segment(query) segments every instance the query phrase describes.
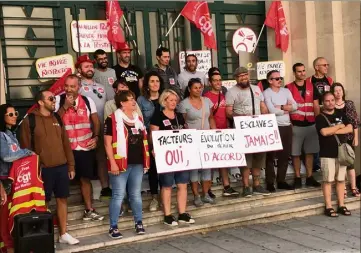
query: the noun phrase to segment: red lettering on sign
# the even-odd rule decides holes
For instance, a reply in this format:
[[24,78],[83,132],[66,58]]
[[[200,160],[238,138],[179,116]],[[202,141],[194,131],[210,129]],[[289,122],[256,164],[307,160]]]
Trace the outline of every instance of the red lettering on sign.
[[275,132],[267,135],[261,135],[255,136],[245,135],[246,143],[246,148],[253,146],[265,146],[272,145],[277,142],[279,142],[279,139],[277,131],[273,131]]

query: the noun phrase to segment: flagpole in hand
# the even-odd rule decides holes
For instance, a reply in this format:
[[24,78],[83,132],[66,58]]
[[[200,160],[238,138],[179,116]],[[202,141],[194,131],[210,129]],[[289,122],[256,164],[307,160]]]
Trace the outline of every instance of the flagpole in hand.
[[[173,29],[174,26],[180,17],[181,15],[181,13],[180,13],[172,24],[171,26],[165,35],[165,37],[167,37],[172,29]],[[161,43],[158,48],[159,48],[163,45]]]
[[263,30],[265,26],[265,24],[263,24],[263,25],[260,32],[254,47],[252,53],[254,53],[256,49],[257,46],[262,34]]
[[[130,36],[134,36],[133,35],[126,19],[123,14],[122,17],[124,21],[130,35]],[[137,50],[139,56],[140,54],[140,53],[139,49],[135,40],[133,39],[132,41],[134,45],[134,46]]]

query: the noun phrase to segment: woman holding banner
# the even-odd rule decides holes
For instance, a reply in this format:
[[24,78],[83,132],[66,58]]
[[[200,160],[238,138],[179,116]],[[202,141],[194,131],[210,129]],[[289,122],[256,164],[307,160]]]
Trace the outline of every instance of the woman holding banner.
[[21,149],[18,140],[17,140],[14,132],[12,132],[12,128],[16,125],[18,113],[12,105],[8,104],[0,105],[0,176],[2,192],[1,198],[0,213],[0,220],[1,234],[0,238],[4,243],[8,253],[13,253],[13,241],[11,236],[9,232],[8,221],[8,212],[7,203],[5,203],[4,191],[9,195],[11,188],[11,183],[12,181],[8,179],[9,173],[13,162],[24,157],[34,154],[33,152],[27,149]]
[[128,190],[130,203],[134,217],[135,225],[135,230],[138,235],[146,234],[142,222],[142,205],[141,188],[143,175],[149,168],[149,156],[146,130],[141,118],[136,112],[136,104],[134,92],[129,91],[124,91],[119,93],[115,97],[115,102],[118,109],[105,120],[104,131],[104,143],[106,152],[108,159],[108,167],[110,182],[112,186],[112,195],[109,207],[110,224],[109,235],[112,239],[119,239],[123,237],[119,231],[117,225],[122,202],[126,193],[126,187]]
[[[159,175],[159,177],[161,188],[161,195],[164,211],[164,224],[171,226],[175,226],[179,223],[186,223],[191,224],[195,222],[193,218],[186,212],[187,200],[187,184],[189,181],[189,171],[179,171],[177,172],[163,173]],[[182,115],[175,112],[175,109],[179,100],[179,97],[175,91],[168,89],[164,90],[159,99],[159,103],[164,109],[161,111],[155,111],[150,123],[151,134],[153,131],[170,130],[178,130],[186,128],[186,124]],[[178,213],[178,223],[172,214],[171,216],[171,197],[172,187],[174,180],[177,186],[177,195]]]
[[[200,79],[196,78],[191,78],[188,83],[188,86],[186,90],[184,96],[184,100],[180,104],[179,108],[179,112],[183,114],[186,123],[189,129],[205,130],[210,129],[216,129],[216,127],[212,112],[213,104],[209,98],[203,97],[201,96],[203,88],[202,84]],[[208,191],[210,190],[212,182],[211,179],[211,169],[202,169],[201,172],[201,177],[203,192],[203,198],[200,197],[198,190],[199,173],[198,170],[192,170],[190,173],[190,177],[191,185],[194,196],[194,205],[198,207],[203,205],[205,203],[215,204],[215,200],[209,195]]]

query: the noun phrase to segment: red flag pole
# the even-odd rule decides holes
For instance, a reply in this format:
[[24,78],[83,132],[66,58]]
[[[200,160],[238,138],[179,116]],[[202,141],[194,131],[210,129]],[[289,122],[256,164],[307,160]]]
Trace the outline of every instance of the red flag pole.
[[[172,24],[168,31],[167,32],[165,36],[166,38],[168,36],[170,32],[173,28],[176,23],[180,17],[181,15],[181,13],[180,13]],[[161,43],[158,48],[159,48],[163,45]]]
[[263,25],[260,32],[258,37],[256,43],[252,52],[253,54],[255,51],[261,36],[264,28],[265,26],[265,24],[263,24]]

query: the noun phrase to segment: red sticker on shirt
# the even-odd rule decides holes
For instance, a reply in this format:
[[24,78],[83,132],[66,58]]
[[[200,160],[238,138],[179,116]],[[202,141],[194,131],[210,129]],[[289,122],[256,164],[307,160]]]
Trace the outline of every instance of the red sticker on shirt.
[[131,128],[132,133],[135,134],[139,134],[139,130],[136,128]]
[[330,91],[330,86],[329,85],[325,85],[324,87],[325,91]]
[[89,87],[85,86],[83,86],[83,90],[86,92],[88,92],[90,90]]
[[13,143],[15,144],[11,144],[10,146],[10,150],[13,152],[16,152],[19,148],[17,144]]
[[111,86],[114,82],[114,78],[110,77],[108,77],[108,82]]
[[102,88],[98,88],[98,92],[100,93],[104,93],[104,89]]
[[258,96],[261,94],[257,92],[256,93],[255,91],[255,95]]
[[163,120],[164,127],[165,126],[170,126],[171,124],[169,120],[167,119],[168,120]]
[[169,81],[171,85],[174,85],[175,83],[175,79],[173,78],[169,78]]

